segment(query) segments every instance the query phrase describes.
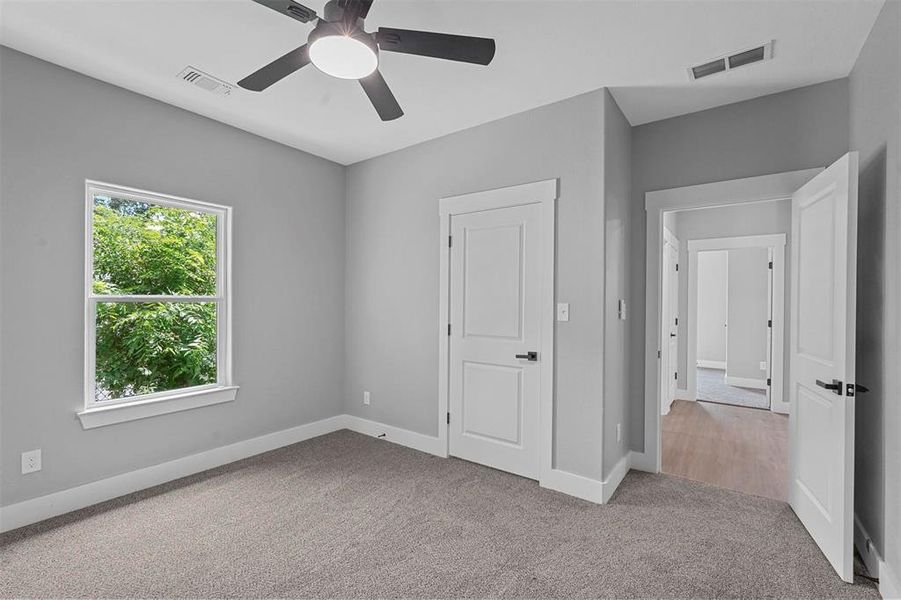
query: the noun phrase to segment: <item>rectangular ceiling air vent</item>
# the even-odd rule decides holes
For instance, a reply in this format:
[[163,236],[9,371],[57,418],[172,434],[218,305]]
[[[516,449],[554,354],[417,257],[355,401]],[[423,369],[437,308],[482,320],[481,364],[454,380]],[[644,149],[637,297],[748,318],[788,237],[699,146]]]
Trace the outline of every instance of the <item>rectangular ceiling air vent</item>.
[[188,66],[179,74],[179,78],[187,82],[197,86],[207,91],[220,95],[229,95],[234,87],[227,83],[190,66]]
[[751,64],[771,59],[773,54],[772,50],[773,42],[769,41],[762,45],[725,55],[704,63],[690,67],[688,71],[690,79],[695,80]]

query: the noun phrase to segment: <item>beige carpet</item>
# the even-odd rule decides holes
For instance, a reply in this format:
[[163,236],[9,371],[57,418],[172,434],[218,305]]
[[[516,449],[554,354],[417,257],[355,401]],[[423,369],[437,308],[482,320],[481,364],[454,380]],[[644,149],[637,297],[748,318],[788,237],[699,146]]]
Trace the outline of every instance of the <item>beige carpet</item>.
[[0,538],[0,594],[5,597],[500,597],[533,598],[617,597],[666,598],[683,597],[878,598],[871,583],[843,584],[785,504],[671,477],[631,472],[609,506],[598,506],[540,488],[534,482],[458,460],[444,460],[351,432],[338,432],[9,533]]

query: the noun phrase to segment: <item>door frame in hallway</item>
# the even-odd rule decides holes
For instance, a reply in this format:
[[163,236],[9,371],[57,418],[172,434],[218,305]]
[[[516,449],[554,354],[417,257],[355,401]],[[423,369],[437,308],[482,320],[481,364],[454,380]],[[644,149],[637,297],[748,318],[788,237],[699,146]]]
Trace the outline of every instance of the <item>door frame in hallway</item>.
[[556,202],[559,187],[557,178],[542,181],[443,198],[439,202],[439,244],[440,248],[439,269],[438,347],[439,365],[438,435],[440,447],[449,455],[449,429],[448,425],[450,382],[450,338],[449,333],[451,304],[450,259],[451,220],[453,216],[495,209],[534,204],[540,204],[543,233],[539,259],[542,276],[540,291],[540,316],[541,340],[539,349],[539,453],[538,476],[539,482],[546,480],[553,474],[553,392],[554,388],[555,256]]
[[743,236],[701,239],[691,239],[687,241],[688,257],[687,358],[687,392],[690,399],[697,399],[697,364],[698,252],[750,248],[765,248],[769,250],[772,263],[771,276],[772,281],[769,291],[769,309],[772,326],[769,331],[767,363],[767,376],[772,380],[768,392],[771,411],[785,414],[789,413],[789,402],[784,400],[784,348],[785,340],[784,329],[786,309],[785,298],[785,256],[786,234],[766,234]]
[[661,250],[663,243],[663,213],[675,210],[717,207],[754,202],[766,202],[791,199],[794,192],[825,169],[815,168],[650,192],[645,194],[646,227],[645,357],[644,451],[632,450],[632,468],[655,473],[661,472],[661,417],[658,407],[663,380],[658,352],[662,347],[660,292],[663,288],[662,277]]

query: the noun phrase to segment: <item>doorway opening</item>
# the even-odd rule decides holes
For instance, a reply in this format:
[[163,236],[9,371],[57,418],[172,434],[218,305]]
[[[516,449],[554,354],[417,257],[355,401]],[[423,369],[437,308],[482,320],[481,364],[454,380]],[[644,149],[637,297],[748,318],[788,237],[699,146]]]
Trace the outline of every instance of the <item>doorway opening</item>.
[[[779,205],[781,201],[790,200],[790,271],[788,291],[789,304],[789,343],[785,345],[788,368],[785,375],[788,405],[788,503],[839,575],[846,581],[853,581],[854,409],[856,394],[864,390],[855,380],[856,259],[858,155],[852,151],[824,169],[788,172],[645,193],[647,269],[646,273],[645,420],[643,451],[632,456],[634,467],[661,472],[664,419],[677,413],[675,408],[664,418],[659,407],[667,382],[667,366],[661,359],[665,332],[663,308],[664,280],[662,254],[664,225],[669,211]],[[706,416],[708,425],[718,412],[740,411],[770,418],[781,418],[776,412],[701,402],[686,400],[685,405],[712,407]],[[753,223],[752,219],[734,217],[719,224],[721,235],[743,235],[735,230]],[[719,454],[735,453],[725,443]],[[682,426],[677,420],[668,431]]]
[[788,421],[783,400],[785,293],[785,244],[791,225],[791,202],[787,199],[764,203],[664,212],[662,255],[662,357],[667,382],[662,395],[661,416],[662,472],[784,501],[788,499]]
[[772,319],[770,312],[772,304],[771,257],[767,248],[748,248],[744,249],[703,251],[698,253],[696,285],[697,302],[696,353],[695,385],[699,401],[761,409],[770,409],[769,389],[772,380],[769,376]]

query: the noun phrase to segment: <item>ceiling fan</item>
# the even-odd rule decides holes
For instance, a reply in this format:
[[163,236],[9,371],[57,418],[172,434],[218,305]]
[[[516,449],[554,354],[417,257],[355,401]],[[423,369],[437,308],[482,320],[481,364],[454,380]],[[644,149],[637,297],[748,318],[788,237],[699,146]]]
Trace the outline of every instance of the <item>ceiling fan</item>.
[[262,91],[310,63],[328,75],[344,79],[357,79],[383,122],[393,120],[403,115],[403,111],[378,69],[380,51],[397,52],[483,65],[488,65],[495,55],[495,43],[493,39],[381,27],[371,34],[365,31],[362,25],[374,0],[328,0],[321,17],[313,10],[292,0],[253,0],[259,4],[305,23],[318,19],[316,26],[309,35],[307,43],[289,52],[239,81],[238,86],[251,91]]

